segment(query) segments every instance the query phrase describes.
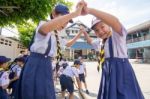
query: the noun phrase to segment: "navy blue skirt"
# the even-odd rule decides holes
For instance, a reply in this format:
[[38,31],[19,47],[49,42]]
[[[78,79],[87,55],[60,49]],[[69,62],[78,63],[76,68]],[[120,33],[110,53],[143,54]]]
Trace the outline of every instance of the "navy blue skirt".
[[43,55],[35,53],[31,53],[31,55],[29,56],[27,61],[23,69],[21,74],[21,78],[19,80],[19,84],[15,99],[56,99],[55,95],[53,79],[52,72],[51,60],[50,57],[46,57]]
[[0,99],[8,99],[8,95],[5,89],[2,89],[0,86]]
[[138,83],[134,72],[131,65],[130,64],[128,60],[129,59],[113,58],[108,58],[110,59],[106,59],[103,67],[102,68],[102,75],[100,87],[98,97],[97,99],[144,99],[144,97],[142,93]]

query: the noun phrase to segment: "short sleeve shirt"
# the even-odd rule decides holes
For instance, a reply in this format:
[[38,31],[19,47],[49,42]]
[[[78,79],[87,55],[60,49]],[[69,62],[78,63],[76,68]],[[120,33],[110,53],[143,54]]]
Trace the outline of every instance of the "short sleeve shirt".
[[[126,37],[127,33],[126,29],[122,26],[122,35],[121,35],[118,33],[112,30],[112,41],[113,49],[114,57],[121,58],[128,58],[127,52]],[[97,40],[92,41],[92,45],[95,50],[99,51],[100,49],[101,43],[102,45],[102,40],[101,39],[97,39]],[[110,57],[109,46],[109,40],[106,40],[105,46],[104,50],[105,48],[105,57],[108,58]]]
[[[48,42],[51,36],[51,49],[48,55],[48,56],[55,57],[57,53],[56,54],[57,50],[57,46],[56,39],[54,32],[50,32],[45,36],[38,32],[39,28],[45,23],[47,22],[45,21],[41,21],[38,26],[36,30],[36,33],[34,38],[34,42],[31,46],[30,48],[31,52],[42,53],[40,54],[45,54],[46,50],[48,46]],[[64,39],[62,39],[59,35],[59,38],[60,46],[63,47],[66,45],[67,41]]]
[[8,85],[10,80],[9,79],[9,74],[7,72],[3,72],[0,78],[0,86],[3,86]]

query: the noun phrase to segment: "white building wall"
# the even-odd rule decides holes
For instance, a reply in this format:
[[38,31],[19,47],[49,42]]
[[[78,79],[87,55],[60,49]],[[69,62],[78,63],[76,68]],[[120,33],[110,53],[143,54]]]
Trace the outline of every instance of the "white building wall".
[[19,54],[22,49],[23,51],[23,46],[18,42],[8,38],[1,36],[0,37],[0,55],[1,55],[11,58],[12,60],[16,58]]

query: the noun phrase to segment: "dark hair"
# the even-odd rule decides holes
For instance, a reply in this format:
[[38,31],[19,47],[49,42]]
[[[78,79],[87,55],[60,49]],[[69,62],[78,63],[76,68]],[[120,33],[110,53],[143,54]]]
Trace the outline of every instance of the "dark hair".
[[62,66],[64,69],[68,66],[68,63],[63,63]]
[[0,68],[1,66],[1,65],[4,63],[0,63]]
[[[56,14],[57,15],[62,13],[60,12],[59,12],[55,10],[54,10]],[[54,18],[51,12],[50,17],[51,19],[55,19]]]
[[26,52],[22,50],[22,51],[19,52],[21,53]]

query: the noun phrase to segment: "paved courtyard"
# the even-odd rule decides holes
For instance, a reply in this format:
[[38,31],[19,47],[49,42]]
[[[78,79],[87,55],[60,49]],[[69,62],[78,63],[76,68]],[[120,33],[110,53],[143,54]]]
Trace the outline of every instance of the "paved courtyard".
[[[86,99],[96,99],[98,93],[99,83],[100,85],[100,80],[101,72],[98,73],[96,68],[97,62],[86,62],[87,72],[87,79],[86,77],[87,84],[90,94],[88,95],[84,92],[85,97],[86,95]],[[150,64],[139,64],[132,61],[131,62],[133,66],[133,68],[137,77],[139,83],[143,93],[145,97],[145,99],[150,99]],[[76,90],[75,95],[75,99],[82,99],[79,96],[78,92]],[[56,85],[57,90],[60,91],[60,89],[59,85]],[[60,96],[60,94],[57,94],[57,99],[61,99]],[[71,62],[70,64],[72,64]]]

